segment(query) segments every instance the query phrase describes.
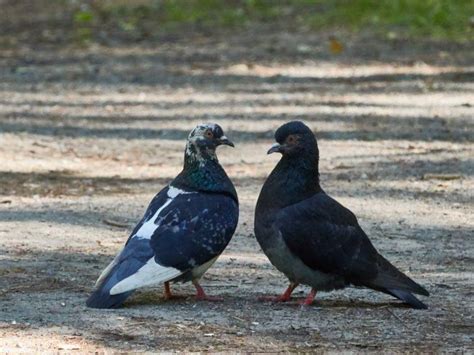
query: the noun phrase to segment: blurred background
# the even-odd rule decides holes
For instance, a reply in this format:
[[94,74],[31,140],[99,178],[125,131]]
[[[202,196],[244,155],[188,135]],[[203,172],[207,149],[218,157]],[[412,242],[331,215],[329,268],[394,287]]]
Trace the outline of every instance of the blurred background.
[[[428,352],[472,350],[474,253],[472,216],[474,183],[474,1],[462,0],[281,0],[115,0],[93,1],[67,0],[0,0],[0,343],[6,352],[56,352],[78,350],[82,352],[153,351],[358,351]],[[280,293],[287,283],[260,251],[253,235],[253,210],[261,185],[279,157],[264,154],[272,143],[274,130],[289,120],[304,120],[316,134],[321,154],[321,178],[323,189],[353,211],[379,251],[431,292],[430,309],[422,314],[400,307],[388,297],[357,289],[319,295],[315,306],[302,312],[295,304],[276,306],[255,302],[258,295]],[[181,170],[186,135],[198,122],[218,122],[237,147],[218,149],[219,159],[238,190],[241,207],[240,224],[230,246],[202,281],[209,294],[225,297],[223,304],[196,303],[184,297],[170,303],[162,300],[160,287],[138,291],[125,309],[109,312],[85,309],[84,302],[98,275],[116,253],[154,195]],[[192,285],[177,285],[176,294],[192,295]],[[301,286],[295,296],[302,297],[307,290]]]
[[320,0],[285,0],[281,1],[259,0],[141,0],[132,1],[118,0],[88,1],[72,0],[32,1],[14,1],[2,0],[2,45],[14,45],[24,43],[49,44],[85,44],[96,43],[108,45],[132,41],[139,43],[158,41],[173,35],[179,38],[185,31],[210,35],[215,33],[247,30],[251,29],[289,31],[326,32],[334,31],[349,34],[372,34],[391,41],[401,38],[446,39],[454,41],[466,41],[472,38],[472,29],[474,25],[472,1],[464,0],[392,0],[361,0],[357,1],[339,0],[332,1]]

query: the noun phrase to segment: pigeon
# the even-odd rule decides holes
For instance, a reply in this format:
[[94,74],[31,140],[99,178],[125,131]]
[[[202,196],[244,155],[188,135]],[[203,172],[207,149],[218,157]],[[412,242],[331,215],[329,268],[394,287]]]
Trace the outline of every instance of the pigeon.
[[165,298],[171,298],[170,282],[185,282],[192,281],[197,291],[197,299],[213,300],[204,291],[198,281],[224,250],[232,238],[238,222],[239,206],[236,190],[218,160],[216,154],[216,148],[220,145],[234,146],[218,124],[203,124],[197,126],[188,136],[185,152],[183,169],[172,182],[160,191],[151,201],[142,219],[132,231],[123,249],[105,269],[97,280],[95,289],[86,302],[87,306],[93,308],[119,308],[136,288],[164,283],[165,289]]
[[349,286],[364,287],[389,294],[399,299],[416,309],[424,309],[428,307],[412,294],[428,296],[428,291],[400,271],[378,252],[360,226],[354,214],[324,192],[320,185],[319,176],[319,152],[316,139],[312,131],[301,121],[292,121],[281,126],[275,133],[276,143],[269,149],[268,154],[279,152],[282,157],[263,185],[256,205],[254,229],[256,237],[263,251],[273,265],[289,279],[290,285],[281,296],[263,299],[282,302],[288,301],[294,289],[300,284],[311,286],[311,291],[301,305],[312,305],[317,291],[331,291]]

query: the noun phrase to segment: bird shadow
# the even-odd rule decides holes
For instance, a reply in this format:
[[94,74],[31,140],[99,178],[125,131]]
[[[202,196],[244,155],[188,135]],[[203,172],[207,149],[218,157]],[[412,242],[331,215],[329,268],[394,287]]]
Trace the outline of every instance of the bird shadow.
[[181,303],[186,302],[192,299],[194,295],[188,294],[190,295],[179,293],[173,292],[172,297],[168,299],[164,296],[162,290],[157,289],[150,291],[141,291],[137,292],[124,303],[123,308],[131,308],[137,306],[163,305],[168,304],[177,304]]
[[258,303],[265,304],[275,305],[285,307],[295,308],[299,307],[305,309],[317,308],[332,309],[358,309],[356,308],[365,309],[370,308],[374,309],[389,308],[412,308],[408,305],[403,303],[397,302],[374,302],[359,300],[316,300],[310,305],[304,305],[300,304],[306,299],[303,297],[293,297],[290,301],[284,302],[258,301]]

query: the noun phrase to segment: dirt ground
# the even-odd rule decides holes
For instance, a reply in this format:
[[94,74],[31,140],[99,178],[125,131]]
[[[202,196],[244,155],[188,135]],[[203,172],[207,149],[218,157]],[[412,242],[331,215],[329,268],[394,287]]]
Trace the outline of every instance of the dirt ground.
[[[336,56],[328,51],[327,36],[260,32],[181,38],[147,46],[119,45],[113,47],[67,48],[28,46],[0,51],[0,339],[2,352],[14,352],[217,351],[275,352],[280,351],[473,351],[474,239],[473,201],[474,177],[474,55],[467,46],[431,42],[375,41],[363,37],[347,39],[344,52]],[[279,157],[265,155],[275,129],[283,122],[302,119],[315,130],[321,150],[321,182],[326,191],[355,212],[361,224],[381,253],[431,292],[428,311],[411,310],[385,295],[358,288],[319,294],[314,306],[302,309],[295,302],[276,305],[256,301],[259,295],[280,293],[286,286],[286,279],[273,268],[258,247],[253,232],[253,210],[261,185]],[[184,297],[164,302],[161,286],[140,290],[120,310],[91,310],[84,303],[98,275],[124,243],[134,223],[138,221],[151,198],[181,169],[185,137],[195,124],[205,121],[220,123],[237,148],[223,147],[217,155],[236,186],[241,204],[240,226],[228,248],[202,280],[207,293],[224,297],[224,302],[196,302],[192,285],[175,285],[174,292]],[[294,295],[303,298],[309,289],[301,286]]]

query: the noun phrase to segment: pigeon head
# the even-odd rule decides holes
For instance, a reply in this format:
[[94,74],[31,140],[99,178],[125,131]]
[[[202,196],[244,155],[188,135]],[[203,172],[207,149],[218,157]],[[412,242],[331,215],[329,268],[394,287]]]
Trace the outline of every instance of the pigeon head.
[[220,145],[226,145],[234,147],[234,145],[224,134],[223,130],[219,125],[212,123],[208,123],[206,124],[200,124],[190,132],[187,140],[186,151],[186,157],[189,157],[199,161],[203,161],[208,159],[217,160],[215,152],[217,147]]
[[316,139],[310,128],[300,121],[291,121],[281,126],[275,133],[275,139],[277,142],[268,150],[267,154],[278,152],[282,154],[283,156],[292,158],[297,157],[305,157],[318,159],[319,154]]
[[217,124],[209,123],[207,124],[200,124],[191,131],[188,137],[186,145],[183,170],[172,182],[172,186],[188,191],[197,191],[216,192],[228,194],[237,201],[237,195],[234,187],[218,160],[216,154],[216,148],[221,145],[226,145],[234,147],[234,145],[225,135],[221,127]]
[[292,121],[281,126],[275,133],[275,139],[277,142],[269,149],[268,154],[276,152],[281,153],[282,157],[268,177],[263,187],[258,201],[256,210],[269,209],[276,209],[294,204],[303,200],[321,190],[319,182],[319,154],[316,139],[310,128],[300,121]]

